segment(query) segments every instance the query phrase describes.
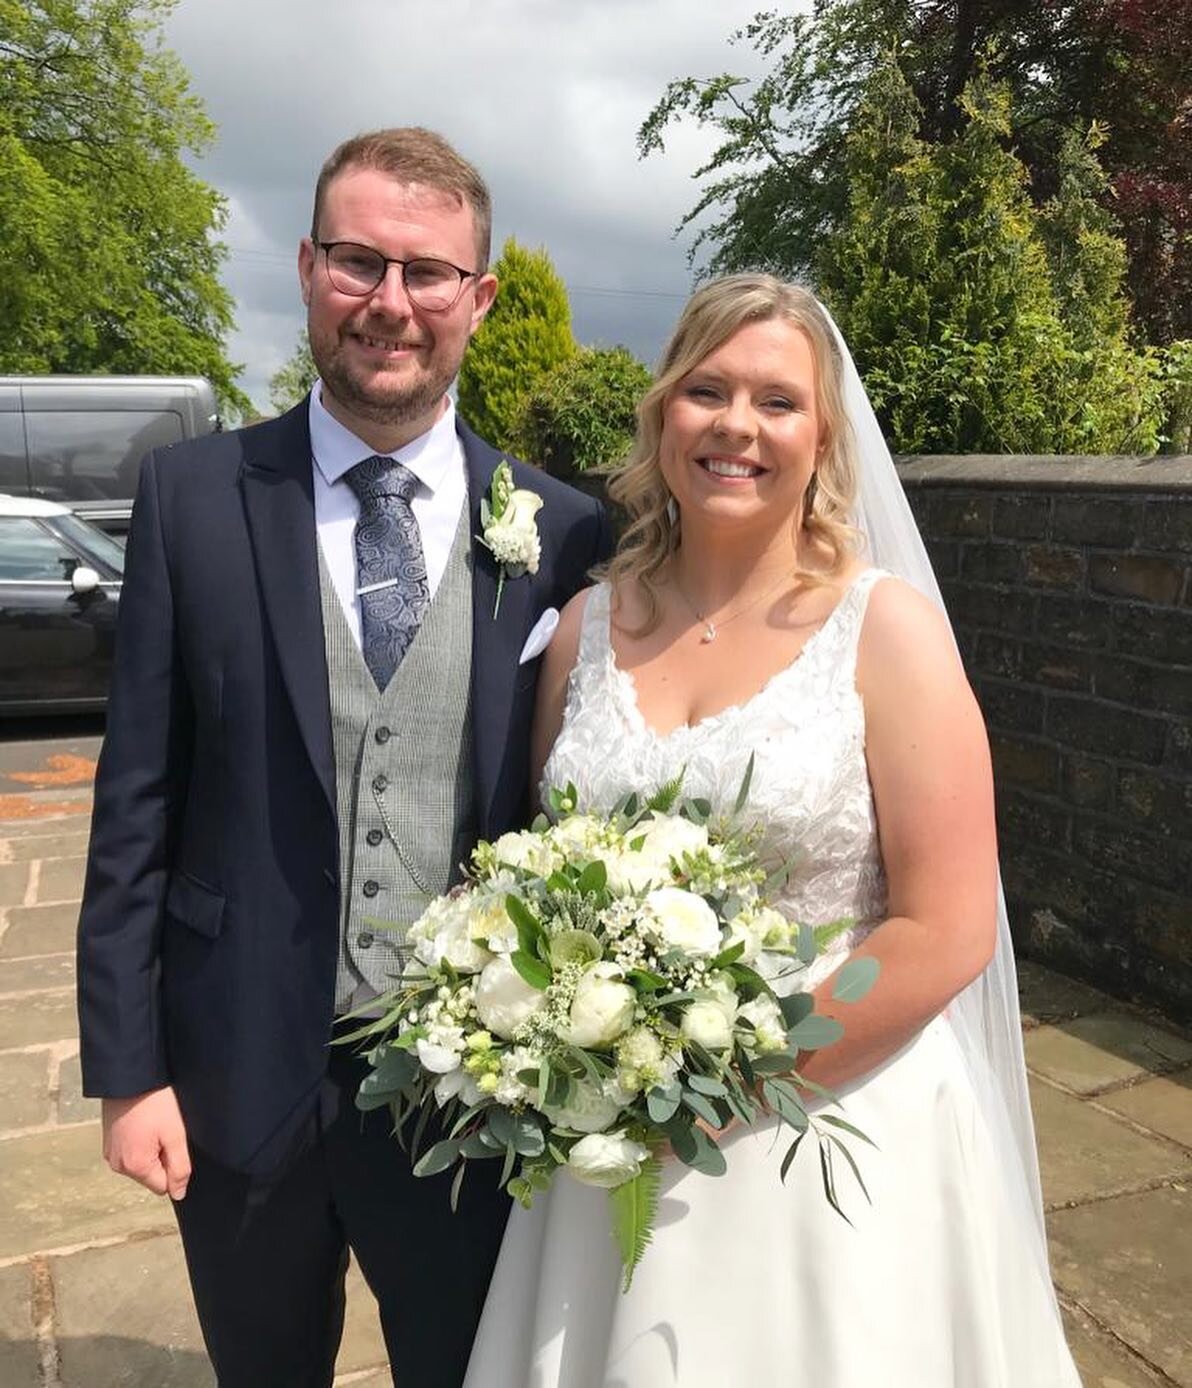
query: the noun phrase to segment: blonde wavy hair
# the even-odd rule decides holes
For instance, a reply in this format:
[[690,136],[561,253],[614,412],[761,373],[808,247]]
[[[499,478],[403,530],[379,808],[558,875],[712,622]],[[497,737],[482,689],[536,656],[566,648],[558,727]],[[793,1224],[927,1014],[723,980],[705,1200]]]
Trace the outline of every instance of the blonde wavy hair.
[[680,524],[659,464],[664,414],[674,388],[695,367],[745,325],[779,319],[806,333],[816,366],[816,404],[824,435],[806,495],[800,524],[803,535],[828,556],[828,563],[813,570],[796,568],[791,577],[815,586],[837,576],[856,547],[857,533],[849,522],[856,490],[856,450],[841,392],[841,355],[828,317],[809,289],[767,274],[749,273],[719,277],[696,292],[688,302],[665,349],[654,382],[638,405],[634,447],[608,484],[609,497],[628,514],[628,522],[606,575],[615,587],[630,580],[640,584],[648,615],[637,633],[647,634],[658,622],[657,576],[681,542]]

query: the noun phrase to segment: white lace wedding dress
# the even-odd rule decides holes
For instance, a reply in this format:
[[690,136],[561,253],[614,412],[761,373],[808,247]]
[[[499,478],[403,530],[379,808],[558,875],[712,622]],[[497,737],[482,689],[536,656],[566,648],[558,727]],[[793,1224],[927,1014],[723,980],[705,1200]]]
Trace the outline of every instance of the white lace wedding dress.
[[[938,1019],[880,1069],[844,1092],[841,1112],[878,1145],[854,1144],[872,1204],[838,1161],[838,1189],[852,1227],[832,1211],[824,1197],[814,1139],[805,1141],[784,1183],[778,1178],[790,1131],[769,1125],[735,1131],[724,1143],[728,1174],[711,1179],[672,1161],[665,1170],[657,1229],[626,1294],[622,1295],[605,1194],[562,1175],[530,1211],[513,1209],[471,1360],[466,1388],[778,1388],[1079,1388],[1046,1275],[1024,1238],[949,1026]],[[749,806],[776,858],[794,857],[797,867],[781,905],[791,917],[817,923],[851,916],[858,924],[814,966],[822,978],[883,915],[885,887],[864,753],[864,715],[854,682],[857,640],[870,590],[881,571],[862,573],[798,658],[746,703],[661,736],[640,716],[632,676],[616,668],[608,637],[609,593],[602,584],[589,595],[562,729],[545,771],[545,784],[575,783],[581,807],[608,809],[629,788],[655,788],[683,769],[685,792],[731,807],[751,753],[756,757]]]

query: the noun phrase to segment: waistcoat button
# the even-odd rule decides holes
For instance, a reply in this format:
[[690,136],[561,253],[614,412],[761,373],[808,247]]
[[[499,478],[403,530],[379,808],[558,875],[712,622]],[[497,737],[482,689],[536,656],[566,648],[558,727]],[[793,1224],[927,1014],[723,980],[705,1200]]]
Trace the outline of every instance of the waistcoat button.
[[362,888],[363,895],[368,898],[372,898],[376,896],[380,890],[380,885],[376,880],[369,879],[364,882]]

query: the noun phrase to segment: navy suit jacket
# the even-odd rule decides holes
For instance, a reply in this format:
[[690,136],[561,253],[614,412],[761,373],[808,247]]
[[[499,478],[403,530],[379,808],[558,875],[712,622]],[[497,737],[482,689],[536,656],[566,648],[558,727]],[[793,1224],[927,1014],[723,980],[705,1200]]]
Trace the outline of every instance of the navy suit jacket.
[[[265,1173],[281,1162],[316,1103],[332,1027],[340,897],[334,764],[319,586],[307,402],[275,421],[157,451],[143,465],[130,534],[106,736],[97,774],[93,827],[79,933],[79,1005],[85,1094],[118,1098],[173,1084],[193,1143],[229,1167]],[[506,583],[496,618],[497,566],[486,549],[474,543],[472,710],[477,832],[490,838],[524,821],[529,804],[528,745],[538,661],[517,665],[524,639],[545,607],[562,607],[609,548],[607,524],[599,504],[530,467],[514,462],[515,482],[542,495],[540,571]],[[462,425],[459,430],[467,462],[473,536],[480,532],[479,505],[501,456]]]

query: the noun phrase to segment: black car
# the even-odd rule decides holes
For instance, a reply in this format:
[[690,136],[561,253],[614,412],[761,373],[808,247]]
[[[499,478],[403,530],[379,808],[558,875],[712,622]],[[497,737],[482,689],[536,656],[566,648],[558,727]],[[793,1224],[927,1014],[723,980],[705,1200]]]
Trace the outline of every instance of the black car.
[[106,702],[114,648],[116,616],[123,572],[123,544],[56,502],[0,495],[0,715],[55,711],[74,712],[102,709]]

